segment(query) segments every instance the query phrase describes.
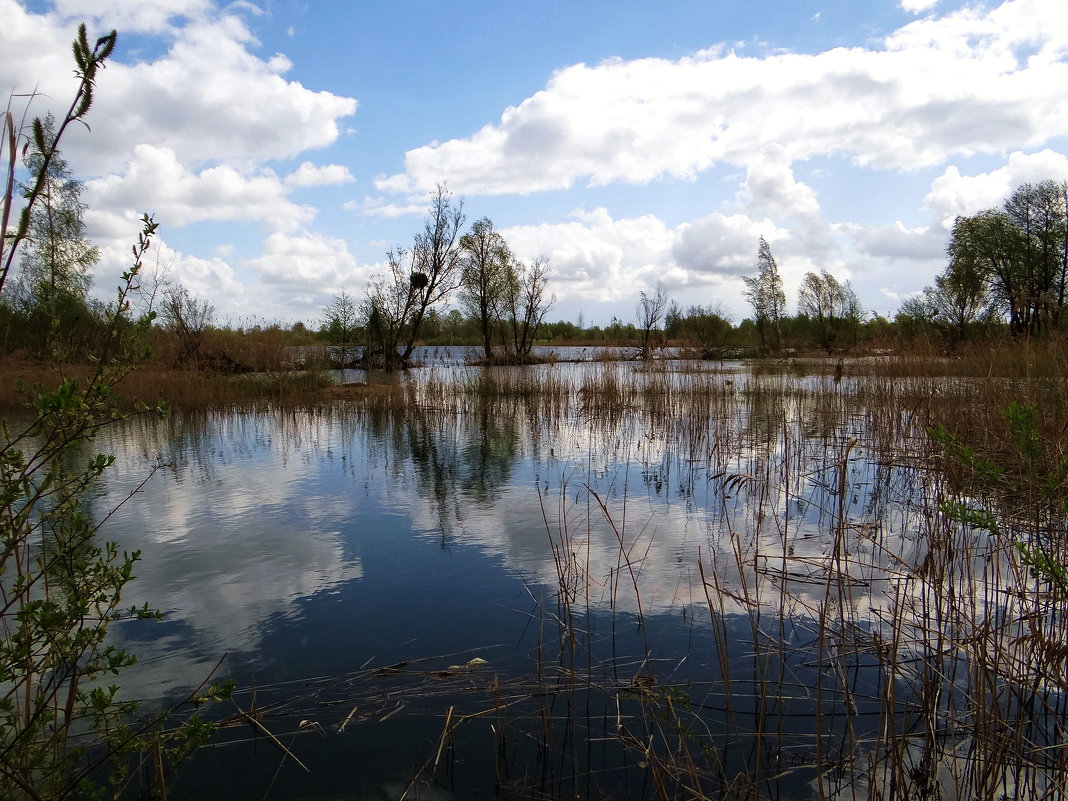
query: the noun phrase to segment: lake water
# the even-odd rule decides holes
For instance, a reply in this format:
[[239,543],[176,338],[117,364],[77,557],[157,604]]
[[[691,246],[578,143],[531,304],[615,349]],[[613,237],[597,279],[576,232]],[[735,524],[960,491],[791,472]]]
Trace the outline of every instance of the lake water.
[[[163,610],[163,621],[119,624],[114,633],[141,660],[122,680],[126,692],[154,708],[184,696],[212,672],[237,680],[235,697],[210,713],[228,723],[183,773],[171,798],[653,798],[660,794],[658,767],[673,759],[678,781],[688,761],[705,792],[748,786],[747,797],[815,798],[818,764],[854,765],[879,756],[865,742],[889,724],[910,728],[906,670],[889,670],[879,642],[907,657],[899,621],[930,612],[913,572],[927,554],[931,478],[908,460],[928,447],[908,408],[874,410],[856,385],[820,376],[754,374],[740,364],[642,370],[631,364],[585,364],[493,371],[495,392],[471,389],[477,375],[457,358],[412,371],[407,402],[397,410],[343,402],[318,410],[217,413],[135,421],[102,436],[97,449],[119,457],[95,500],[98,514],[115,506],[155,469],[155,475],[106,522],[106,536],[143,553],[125,600]],[[867,797],[845,768],[821,774],[831,797]],[[996,564],[980,533],[965,532],[975,563]]]

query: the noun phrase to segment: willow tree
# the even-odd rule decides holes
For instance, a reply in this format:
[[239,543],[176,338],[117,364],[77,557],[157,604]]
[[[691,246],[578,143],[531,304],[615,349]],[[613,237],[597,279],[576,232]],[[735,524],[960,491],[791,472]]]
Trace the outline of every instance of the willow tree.
[[840,341],[844,334],[851,333],[854,342],[864,314],[864,310],[849,281],[841,282],[825,270],[818,275],[812,272],[806,274],[799,289],[798,302],[798,313],[807,315],[813,322],[817,343],[829,353]]
[[758,248],[757,263],[758,275],[742,277],[747,287],[744,294],[754,311],[754,321],[763,347],[776,351],[781,345],[782,339],[780,321],[785,314],[786,296],[776,262],[765,239],[760,237]]
[[548,312],[555,302],[555,295],[548,294],[548,262],[544,259],[536,259],[529,263],[510,262],[508,288],[505,298],[506,326],[509,333],[509,347],[518,361],[529,360],[537,334]]

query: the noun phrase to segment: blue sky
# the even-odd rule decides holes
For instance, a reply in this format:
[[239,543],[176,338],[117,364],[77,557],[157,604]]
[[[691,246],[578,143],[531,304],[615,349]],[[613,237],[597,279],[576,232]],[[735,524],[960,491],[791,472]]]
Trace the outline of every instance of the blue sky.
[[548,2],[392,3],[267,0],[220,5],[207,0],[61,0],[53,3],[0,0],[0,92],[40,90],[33,113],[65,107],[73,89],[68,42],[82,19],[94,35],[118,28],[119,47],[100,79],[89,132],[72,132],[62,151],[84,182],[88,230],[103,252],[95,283],[103,296],[116,281],[144,210],[155,214],[162,236],[153,267],[215,304],[220,318],[238,324],[319,320],[323,306],[342,288],[360,297],[391,247],[409,245],[435,185],[443,181],[463,204],[469,222],[489,216],[521,259],[548,258],[556,305],[550,319],[632,320],[638,295],[660,281],[681,306],[718,304],[737,322],[747,314],[741,276],[754,273],[758,237],[769,239],[793,304],[803,274],[824,268],[853,284],[868,310],[889,315],[940,272],[952,219],[998,204],[1022,181],[1068,178],[1068,5],[1061,0],[1017,0],[983,5],[925,0],[890,2]]

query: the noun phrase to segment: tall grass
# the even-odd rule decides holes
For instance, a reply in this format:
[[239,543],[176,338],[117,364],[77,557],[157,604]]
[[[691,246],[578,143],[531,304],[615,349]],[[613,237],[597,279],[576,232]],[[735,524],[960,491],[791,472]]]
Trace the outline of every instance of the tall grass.
[[[1068,448],[1068,411],[1060,378],[900,376],[867,375],[850,363],[844,373],[791,363],[768,370],[710,371],[677,364],[595,363],[478,370],[460,366],[425,370],[335,411],[365,415],[381,441],[407,453],[446,517],[466,425],[477,429],[480,448],[463,491],[480,500],[516,457],[534,458],[543,470],[568,465],[552,491],[538,484],[551,581],[530,583],[531,625],[539,632],[527,673],[466,668],[466,655],[308,683],[304,695],[284,705],[295,721],[308,702],[328,730],[322,698],[338,694],[336,729],[351,725],[353,709],[366,721],[416,714],[436,716],[440,731],[404,793],[414,799],[433,782],[459,788],[470,764],[489,762],[497,795],[517,798],[818,799],[1061,798],[1068,792],[1068,629],[1064,613],[1068,584],[1026,558],[1018,543],[1032,543],[1055,564],[1068,564],[1061,466]],[[1026,457],[1002,412],[1009,397],[1033,404],[1042,439]],[[927,434],[937,424],[1002,470],[998,482],[983,484],[959,457]],[[961,521],[960,509],[989,512],[1000,522],[993,530]],[[668,525],[695,526],[666,553],[658,531]],[[673,563],[676,585],[661,587],[664,563]],[[1061,476],[1049,486],[1034,477]]]

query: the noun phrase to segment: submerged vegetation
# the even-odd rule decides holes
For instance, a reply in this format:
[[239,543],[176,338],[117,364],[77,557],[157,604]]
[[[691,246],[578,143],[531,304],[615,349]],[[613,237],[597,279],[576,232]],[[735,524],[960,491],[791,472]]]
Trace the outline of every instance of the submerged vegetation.
[[[810,363],[710,366],[699,362],[593,362],[512,368],[427,367],[377,393],[303,415],[361,431],[394,482],[410,470],[422,502],[435,512],[444,546],[469,505],[495,504],[522,460],[535,463],[542,522],[538,556],[522,565],[532,607],[516,648],[489,641],[478,651],[429,655],[291,684],[256,686],[261,725],[285,746],[282,769],[334,748],[332,740],[410,722],[425,739],[425,759],[393,797],[420,798],[439,790],[523,798],[767,799],[1060,798],[1068,789],[1065,593],[1065,487],[1068,420],[1062,375],[1033,378],[858,375],[849,365],[844,376]],[[220,742],[242,739],[242,712],[219,729]]]

